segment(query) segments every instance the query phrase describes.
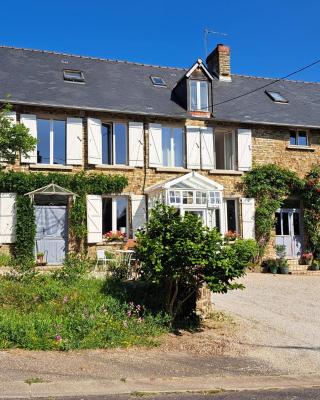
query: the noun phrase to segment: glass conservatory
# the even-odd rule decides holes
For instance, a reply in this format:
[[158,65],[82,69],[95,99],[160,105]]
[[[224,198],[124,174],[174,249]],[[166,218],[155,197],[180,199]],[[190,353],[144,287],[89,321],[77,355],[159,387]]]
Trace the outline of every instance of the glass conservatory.
[[188,213],[197,215],[202,218],[204,224],[211,228],[216,226],[221,233],[225,231],[223,220],[224,222],[222,195],[223,197],[223,186],[215,182],[210,179],[195,172],[191,172],[183,176],[149,187],[145,191],[148,196],[148,210],[152,209],[157,203],[162,203],[176,207],[180,212],[182,216]]

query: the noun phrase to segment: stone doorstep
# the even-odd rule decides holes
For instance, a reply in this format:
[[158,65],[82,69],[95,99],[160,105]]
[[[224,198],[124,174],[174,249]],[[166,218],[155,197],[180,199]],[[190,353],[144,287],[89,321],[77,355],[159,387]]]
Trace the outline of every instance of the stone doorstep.
[[289,271],[289,274],[292,275],[297,275],[314,276],[320,276],[320,271],[304,270],[292,270],[294,271]]

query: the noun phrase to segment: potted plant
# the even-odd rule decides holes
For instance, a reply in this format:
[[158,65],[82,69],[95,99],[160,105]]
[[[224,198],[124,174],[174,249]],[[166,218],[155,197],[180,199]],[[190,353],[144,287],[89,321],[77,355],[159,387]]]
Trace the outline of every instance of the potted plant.
[[316,271],[320,270],[320,260],[318,259],[314,259],[311,265],[311,270]]
[[277,258],[276,262],[281,274],[288,274],[289,272],[289,267],[288,262],[285,258],[286,254],[286,246],[284,245],[276,245],[275,247]]
[[312,263],[313,257],[313,253],[310,251],[305,251],[301,256],[301,258],[303,262],[305,265],[309,265],[309,267]]
[[277,274],[278,270],[278,267],[277,260],[273,259],[269,259],[271,260],[268,260],[268,265],[267,263],[269,271],[269,272],[273,274]]
[[44,265],[47,263],[44,260],[44,253],[42,252],[38,252],[36,256],[37,264],[40,265]]
[[126,236],[126,234],[119,231],[108,231],[110,232],[106,232],[104,235],[105,240],[109,242],[122,242],[125,240]]
[[234,242],[238,237],[239,239],[239,234],[237,232],[230,230],[226,232],[224,236],[224,240],[227,242]]

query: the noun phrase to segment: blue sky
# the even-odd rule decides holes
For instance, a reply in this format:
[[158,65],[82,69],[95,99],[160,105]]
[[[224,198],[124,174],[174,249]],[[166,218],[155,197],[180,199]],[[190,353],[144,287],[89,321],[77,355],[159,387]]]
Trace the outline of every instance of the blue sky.
[[[228,37],[209,36],[209,50],[221,41],[231,46],[232,66],[233,73],[272,77],[282,76],[312,62],[320,57],[320,2],[316,0],[273,0],[258,1],[217,0],[187,1],[173,0],[157,1],[133,0],[127,1],[89,0],[67,1],[57,0],[45,1],[33,0],[17,1],[1,4],[0,44],[21,47],[40,49],[125,60],[161,65],[180,66],[189,66],[199,57],[204,58],[204,44],[203,31],[205,27],[214,30],[228,33]],[[320,64],[291,78],[312,81],[320,81]]]

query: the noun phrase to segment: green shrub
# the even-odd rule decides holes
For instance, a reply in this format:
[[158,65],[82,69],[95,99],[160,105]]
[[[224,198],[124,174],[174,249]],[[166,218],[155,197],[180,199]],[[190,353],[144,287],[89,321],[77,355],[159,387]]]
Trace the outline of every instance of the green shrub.
[[[253,254],[249,254],[250,244],[246,248],[246,242],[241,241],[235,246],[230,245],[224,246],[222,237],[216,229],[211,230],[202,224],[201,219],[193,215],[180,216],[175,208],[162,205],[158,205],[152,211],[146,228],[138,233],[138,240],[136,249],[138,257],[142,263],[141,272],[142,279],[148,282],[156,284],[160,287],[164,288],[166,296],[163,307],[172,318],[172,323],[178,316],[182,319],[186,317],[184,305],[191,299],[196,297],[201,286],[206,283],[209,289],[215,292],[226,292],[231,289],[242,288],[240,284],[234,282],[235,278],[244,275],[246,266]],[[195,303],[187,309],[195,311]],[[242,254],[243,249],[247,251]]]
[[69,253],[64,260],[63,267],[55,272],[53,275],[54,279],[62,280],[66,283],[71,283],[76,281],[84,276],[88,272],[93,268],[94,263],[92,259],[88,258],[85,254]]
[[116,299],[106,287],[105,282],[93,279],[80,279],[67,283],[60,279],[56,279],[52,276],[38,275],[30,282],[20,281],[14,281],[7,278],[0,278],[0,349],[19,347],[32,350],[60,350],[94,348],[126,347],[136,345],[152,346],[157,344],[156,337],[167,331],[165,318],[160,314],[152,316],[145,308],[138,304],[128,304]]

